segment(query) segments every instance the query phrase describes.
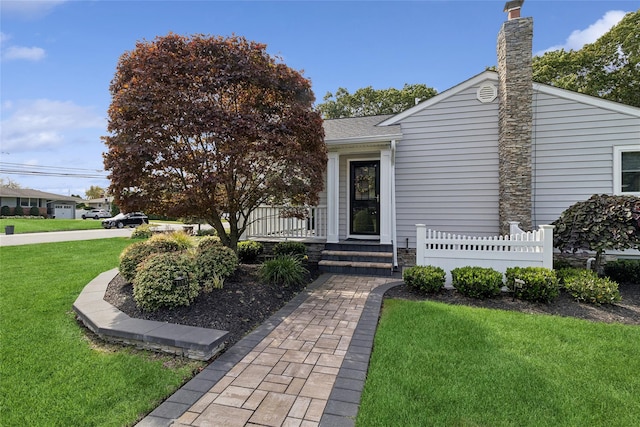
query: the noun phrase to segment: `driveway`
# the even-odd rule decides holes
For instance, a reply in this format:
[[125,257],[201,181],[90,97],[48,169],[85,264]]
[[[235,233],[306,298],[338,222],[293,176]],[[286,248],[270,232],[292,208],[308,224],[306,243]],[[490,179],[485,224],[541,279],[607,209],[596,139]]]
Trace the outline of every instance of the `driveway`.
[[0,234],[0,246],[10,246],[32,244],[46,243],[67,241],[88,240],[116,237],[129,237],[134,229],[128,228],[114,229],[106,230],[102,229],[94,230],[70,231],[45,232],[41,233],[29,233],[8,235]]

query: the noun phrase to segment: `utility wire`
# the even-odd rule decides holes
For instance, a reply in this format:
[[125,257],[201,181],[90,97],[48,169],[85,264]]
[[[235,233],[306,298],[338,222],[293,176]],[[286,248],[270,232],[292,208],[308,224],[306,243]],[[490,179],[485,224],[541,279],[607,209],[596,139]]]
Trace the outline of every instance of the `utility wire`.
[[68,177],[94,179],[107,179],[107,172],[93,169],[66,167],[63,168],[55,166],[35,165],[29,165],[5,162],[0,162],[0,174],[14,175],[37,176],[64,177]]

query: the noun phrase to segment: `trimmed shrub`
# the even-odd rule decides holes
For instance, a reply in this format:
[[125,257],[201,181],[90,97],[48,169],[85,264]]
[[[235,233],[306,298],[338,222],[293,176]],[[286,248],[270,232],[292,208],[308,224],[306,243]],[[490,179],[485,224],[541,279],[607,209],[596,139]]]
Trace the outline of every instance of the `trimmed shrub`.
[[290,255],[304,257],[307,253],[307,247],[304,243],[292,241],[284,241],[276,244],[273,248],[273,252],[276,257]]
[[24,214],[23,208],[19,205],[14,208],[13,216],[23,216]]
[[223,246],[220,238],[216,236],[204,236],[198,240],[197,247],[198,250],[204,250],[214,246]]
[[258,262],[258,258],[264,251],[264,246],[262,243],[255,241],[242,241],[238,243],[237,248],[237,252],[240,262],[250,264]]
[[161,253],[164,252],[173,252],[188,249],[193,246],[193,241],[187,242],[179,237],[176,240],[176,236],[185,233],[163,233],[152,235],[146,242],[146,244],[153,248],[155,252]]
[[208,228],[207,229],[203,229],[197,230],[196,235],[199,236],[216,236],[217,234],[214,228]]
[[10,216],[11,214],[11,210],[9,206],[5,205],[0,208],[0,216]]
[[133,282],[136,274],[137,267],[148,257],[153,254],[172,252],[177,252],[186,249],[183,243],[175,240],[171,235],[163,234],[156,234],[147,240],[134,243],[123,250],[120,256],[119,270],[124,279],[128,282]]
[[198,248],[196,256],[196,277],[205,292],[209,292],[214,289],[219,289],[223,287],[224,281],[229,276],[234,273],[238,266],[238,258],[235,252],[230,248],[220,245],[211,245],[203,248]]
[[612,304],[621,300],[621,297],[618,288],[618,284],[608,278],[601,278],[594,272],[590,270],[582,270],[580,273],[566,278],[564,286],[567,291],[578,301],[599,305],[602,304]]
[[618,283],[640,284],[640,260],[616,260],[618,261],[607,262],[604,268],[604,274],[612,280]]
[[558,270],[564,269],[571,268],[573,267],[571,263],[568,260],[556,257],[554,257],[553,264],[553,269],[557,271]]
[[452,279],[452,284],[458,292],[466,296],[483,299],[493,297],[501,293],[503,274],[491,268],[486,268],[474,266],[467,266],[465,267],[456,268],[451,271]]
[[155,251],[150,245],[146,245],[148,241],[140,241],[132,244],[127,247],[121,252],[120,257],[119,270],[120,274],[127,282],[131,283],[135,277],[137,266],[153,253],[157,253],[160,251]]
[[190,305],[198,295],[200,288],[194,273],[194,259],[184,251],[179,253],[162,253],[149,256],[140,266],[134,280],[133,295],[137,305],[144,311],[155,311],[161,308],[171,308]]
[[150,227],[149,224],[141,224],[140,226],[136,227],[133,231],[131,235],[131,239],[147,239],[151,237],[152,236],[152,232]]
[[563,287],[565,282],[570,278],[576,275],[580,275],[582,271],[587,271],[583,268],[565,267],[567,268],[556,269],[556,276],[558,279],[560,287]]
[[40,216],[40,211],[38,207],[32,206],[29,210],[29,215],[32,216]]
[[[541,267],[513,267],[507,269],[505,273],[506,281],[506,286],[512,290],[516,298],[528,301],[548,303],[557,297],[559,293],[559,284],[554,270]],[[516,280],[523,281],[517,284]]]
[[292,255],[284,255],[267,261],[260,266],[259,273],[262,280],[270,283],[274,283],[286,286],[294,286],[303,284],[308,271],[303,265],[300,257]]
[[170,233],[169,232],[169,236],[177,243],[180,248],[185,250],[193,248],[195,245],[195,241],[193,237],[189,234],[183,231],[176,232]]
[[446,273],[442,268],[428,265],[430,266],[414,266],[408,268],[403,271],[403,279],[406,285],[411,288],[422,292],[433,293],[441,289],[445,283]]

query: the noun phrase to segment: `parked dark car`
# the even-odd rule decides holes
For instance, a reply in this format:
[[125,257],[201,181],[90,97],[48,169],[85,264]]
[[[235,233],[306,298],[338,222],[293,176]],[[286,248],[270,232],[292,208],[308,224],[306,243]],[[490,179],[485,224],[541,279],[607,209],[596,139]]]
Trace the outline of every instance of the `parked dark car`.
[[140,225],[149,223],[148,217],[144,213],[138,212],[131,213],[126,214],[120,213],[113,217],[103,220],[102,223],[103,228],[108,229],[115,227],[120,228],[127,226],[132,228]]

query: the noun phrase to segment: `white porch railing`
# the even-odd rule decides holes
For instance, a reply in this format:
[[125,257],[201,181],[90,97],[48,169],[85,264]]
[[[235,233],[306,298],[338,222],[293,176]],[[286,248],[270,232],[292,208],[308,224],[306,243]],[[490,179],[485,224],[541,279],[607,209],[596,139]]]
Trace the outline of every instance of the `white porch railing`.
[[303,238],[326,239],[327,222],[327,210],[326,206],[319,206],[302,208],[305,213],[305,218],[302,219],[293,217],[282,217],[283,212],[288,208],[284,206],[260,206],[250,215],[249,224],[247,231],[247,238]]
[[456,235],[427,229],[425,224],[416,224],[417,236],[416,265],[433,265],[443,268],[447,273],[446,285],[451,285],[451,270],[458,267],[471,266],[490,267],[504,274],[509,267],[519,267],[535,266],[553,269],[553,225],[541,225],[538,230],[530,232],[524,232],[518,228],[516,223],[511,225],[511,235],[490,237],[472,237]]

